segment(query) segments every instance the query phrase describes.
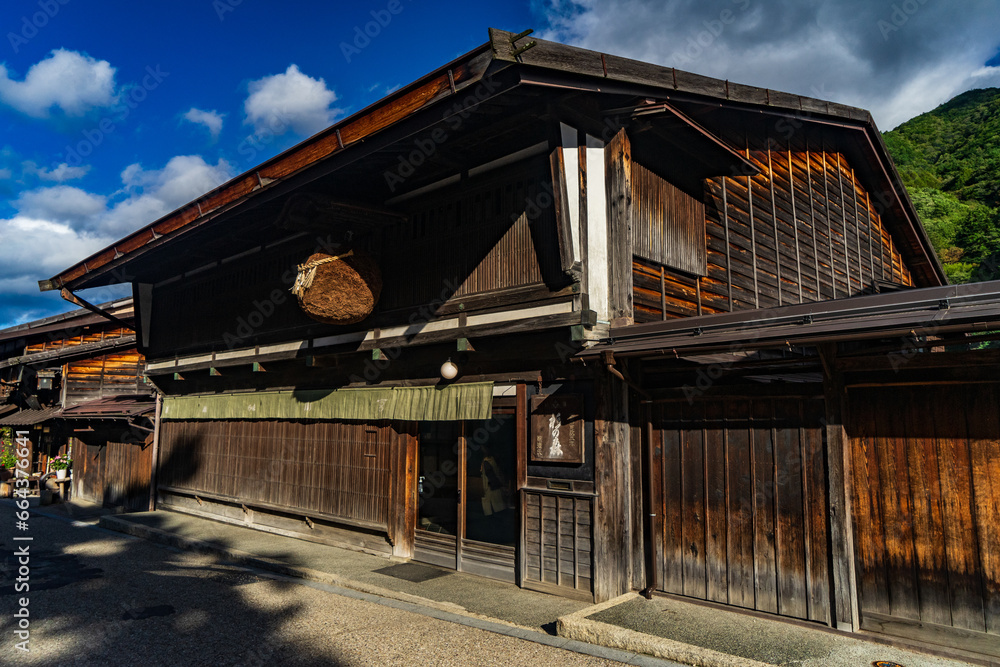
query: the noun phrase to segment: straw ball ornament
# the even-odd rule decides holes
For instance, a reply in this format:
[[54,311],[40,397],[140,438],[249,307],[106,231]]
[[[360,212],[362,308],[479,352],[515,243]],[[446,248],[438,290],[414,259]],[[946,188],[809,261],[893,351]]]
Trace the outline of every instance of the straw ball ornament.
[[382,285],[380,270],[372,257],[358,250],[351,250],[337,255],[318,253],[311,255],[304,264],[299,265],[296,281],[291,291],[297,296],[299,304],[309,317],[321,322],[338,325],[354,324],[362,321],[372,313],[381,293]]

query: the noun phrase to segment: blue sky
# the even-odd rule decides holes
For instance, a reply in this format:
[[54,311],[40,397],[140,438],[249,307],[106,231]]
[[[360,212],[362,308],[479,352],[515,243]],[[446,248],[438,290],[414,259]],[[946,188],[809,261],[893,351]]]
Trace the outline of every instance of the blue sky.
[[[488,26],[518,31],[531,26],[542,37],[746,83],[820,97],[872,109],[880,128],[887,129],[968,89],[1000,85],[1000,5],[996,0],[938,4],[929,0],[820,2],[812,0],[728,0],[661,2],[646,0],[546,0],[467,3],[394,0],[355,3],[242,0],[191,0],[93,3],[80,0],[5,0],[0,11],[0,328],[71,309],[57,294],[38,292],[36,283],[390,92],[486,41]],[[82,296],[98,302],[124,292],[100,289]]]

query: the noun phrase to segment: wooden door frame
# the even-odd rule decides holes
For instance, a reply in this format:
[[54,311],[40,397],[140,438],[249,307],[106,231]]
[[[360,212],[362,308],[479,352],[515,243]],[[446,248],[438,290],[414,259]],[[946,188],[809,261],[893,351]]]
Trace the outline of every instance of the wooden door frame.
[[[522,490],[526,483],[527,426],[526,386],[521,382],[517,387],[514,406],[501,406],[502,414],[509,414],[515,421],[515,467],[514,482],[519,504],[516,513],[518,524],[515,531],[516,543],[514,550],[514,583],[521,586],[524,557],[523,543],[524,507]],[[406,472],[407,476],[406,485],[402,492],[407,504],[405,525],[397,519],[396,527],[406,536],[404,540],[394,539],[394,554],[412,558],[416,558],[416,536],[419,529],[419,495],[417,482],[420,470],[419,422],[409,422],[412,426],[407,439],[406,451],[407,463]],[[468,440],[470,431],[468,422],[478,420],[462,420],[458,422],[457,482],[459,492],[457,496],[455,548],[455,571],[462,571],[462,542],[466,539],[467,507]],[[491,409],[491,420],[496,411]]]

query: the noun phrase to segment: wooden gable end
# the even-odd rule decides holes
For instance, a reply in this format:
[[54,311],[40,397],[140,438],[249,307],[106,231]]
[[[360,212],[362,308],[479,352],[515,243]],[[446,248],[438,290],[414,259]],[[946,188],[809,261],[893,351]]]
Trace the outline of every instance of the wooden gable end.
[[[824,141],[804,140],[797,142],[773,136],[748,137],[735,135],[725,138],[743,151],[750,162],[761,170],[757,175],[720,176],[705,180],[703,243],[707,258],[703,273],[693,263],[684,268],[674,259],[656,260],[636,246],[633,259],[634,321],[641,322],[843,298],[876,292],[884,288],[915,286],[911,271],[883,221],[875,196],[865,188],[846,156]],[[697,223],[691,217],[678,228]],[[685,238],[678,247],[691,242]],[[643,198],[656,198],[647,192]]]

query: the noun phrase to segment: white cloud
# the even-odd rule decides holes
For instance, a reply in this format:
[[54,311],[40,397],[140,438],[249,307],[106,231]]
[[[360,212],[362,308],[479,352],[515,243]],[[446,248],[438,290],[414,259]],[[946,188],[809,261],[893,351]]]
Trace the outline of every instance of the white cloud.
[[79,166],[70,166],[66,163],[62,163],[51,169],[47,169],[43,167],[38,167],[33,161],[27,161],[22,164],[23,173],[30,175],[36,175],[42,180],[57,182],[61,183],[70,180],[81,178],[87,174],[91,168],[89,165]]
[[12,79],[5,64],[0,63],[0,101],[17,110],[30,116],[41,118],[49,117],[52,108],[59,108],[68,116],[82,116],[92,109],[111,106],[117,101],[114,78],[116,70],[106,61],[100,61],[80,53],[63,49],[56,49],[45,59],[31,66],[22,81]]
[[20,214],[30,219],[52,221],[62,224],[86,227],[91,220],[106,212],[106,197],[93,194],[72,186],[59,185],[23,192],[12,204]]
[[113,205],[111,209],[99,219],[100,230],[116,235],[123,235],[151,222],[187,203],[231,178],[234,174],[233,168],[224,160],[220,160],[214,165],[205,162],[202,157],[190,156],[174,156],[161,170],[146,170],[139,164],[129,165],[121,174],[127,197]]
[[992,0],[969,0],[959,10],[947,3],[872,3],[867,0],[846,0],[837,4],[815,0],[677,0],[668,3],[661,0],[549,0],[535,7],[549,26],[539,36],[592,49],[742,83],[822,98],[870,109],[881,129],[888,129],[971,88],[982,87],[1000,78],[994,73],[980,73],[985,63],[996,51],[1000,17]]
[[213,139],[217,139],[223,126],[224,114],[220,114],[214,110],[210,111],[201,110],[196,108],[192,108],[184,114],[183,118],[192,123],[204,125],[209,131]]
[[50,277],[113,242],[114,238],[75,229],[70,224],[20,215],[0,222],[0,245],[4,248],[5,260],[0,271],[0,282],[5,287],[2,291],[5,295],[13,293],[33,295],[38,293],[37,280]]
[[0,245],[4,250],[4,261],[0,263],[0,294],[4,294],[4,303],[0,303],[0,318],[9,319],[19,295],[32,297],[38,294],[37,280],[49,278],[129,233],[182,206],[230,178],[233,170],[223,159],[213,165],[196,156],[175,156],[161,169],[145,169],[139,164],[130,165],[122,173],[123,189],[108,197],[65,185],[60,185],[27,191],[11,203],[18,212],[12,218],[0,220]]
[[249,84],[249,94],[244,104],[246,118],[244,122],[253,126],[258,136],[269,133],[277,136],[284,134],[290,129],[301,135],[311,135],[329,126],[343,110],[330,107],[337,99],[336,93],[326,87],[324,79],[315,79],[303,74],[294,63],[284,73],[264,77]]

